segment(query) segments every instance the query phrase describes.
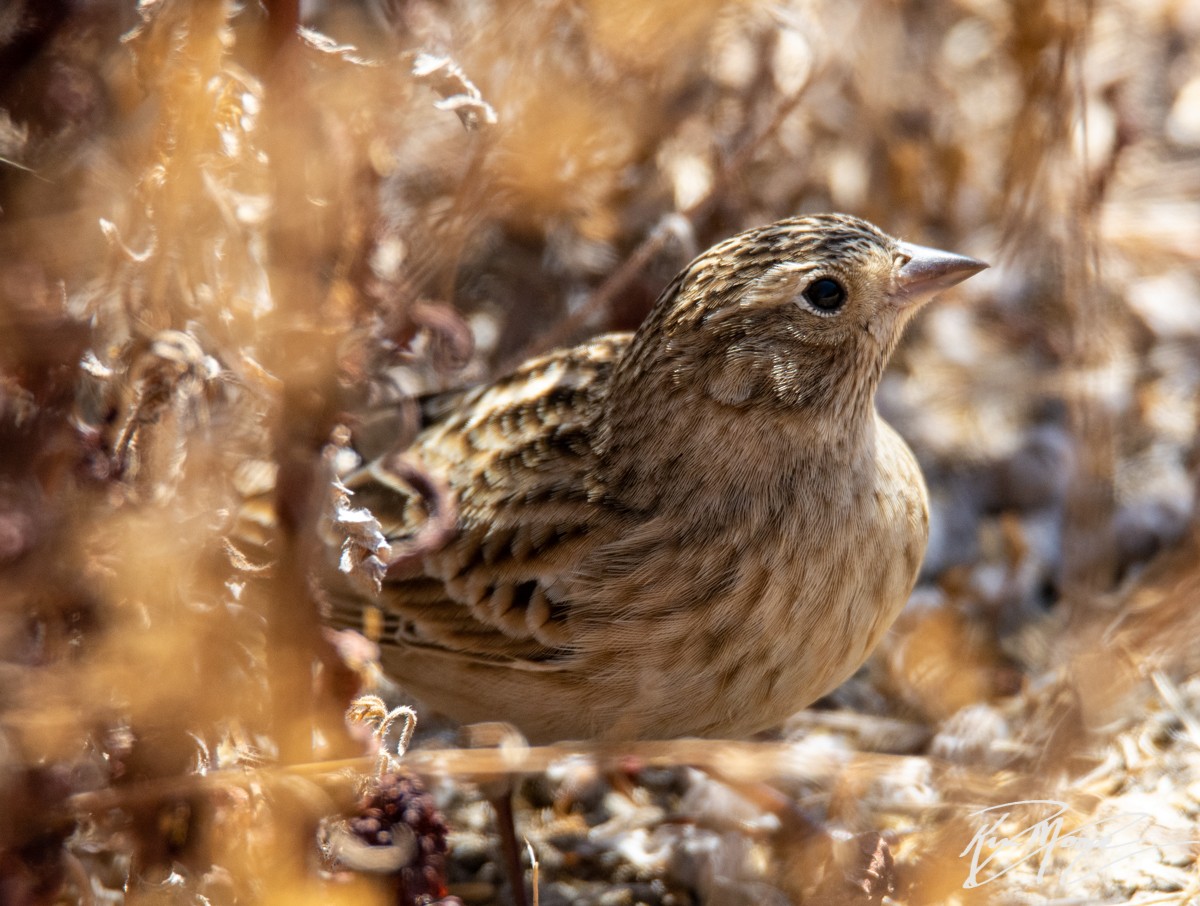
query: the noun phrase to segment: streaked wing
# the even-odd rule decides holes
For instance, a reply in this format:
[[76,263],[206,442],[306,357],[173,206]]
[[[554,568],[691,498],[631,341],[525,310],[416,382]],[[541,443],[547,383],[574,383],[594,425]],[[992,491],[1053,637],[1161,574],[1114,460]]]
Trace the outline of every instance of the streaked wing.
[[[630,336],[618,333],[528,362],[508,377],[423,408],[436,419],[423,430],[406,455],[448,487],[458,506],[457,533],[444,548],[403,573],[386,579],[378,601],[335,591],[332,602],[334,624],[365,630],[386,646],[434,648],[472,660],[542,664],[571,647],[570,602],[560,598],[562,579],[593,545],[603,542],[613,527],[598,502],[599,488],[588,485],[595,473],[592,434],[609,372]],[[394,545],[410,540],[429,514],[419,493],[377,460],[345,479],[354,496],[353,505],[371,510]]]

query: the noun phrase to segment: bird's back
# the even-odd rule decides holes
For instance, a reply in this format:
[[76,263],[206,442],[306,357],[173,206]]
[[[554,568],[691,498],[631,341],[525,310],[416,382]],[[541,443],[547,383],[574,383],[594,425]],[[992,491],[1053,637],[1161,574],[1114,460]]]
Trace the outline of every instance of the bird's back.
[[[575,683],[565,664],[573,653],[568,602],[559,599],[561,586],[589,549],[620,532],[621,517],[609,508],[597,482],[592,436],[612,366],[629,341],[628,334],[613,334],[527,362],[510,376],[426,407],[431,419],[404,456],[444,487],[457,512],[454,532],[444,546],[386,577],[379,595],[371,597],[336,576],[327,585],[333,625],[365,631],[381,644],[383,665],[409,692],[462,720],[510,720],[527,727],[531,722],[514,715],[523,699],[551,708],[539,687]],[[382,457],[346,477],[345,484],[354,494],[353,504],[374,513],[392,546],[400,549],[415,537],[431,513],[423,494],[388,468],[389,457]]]

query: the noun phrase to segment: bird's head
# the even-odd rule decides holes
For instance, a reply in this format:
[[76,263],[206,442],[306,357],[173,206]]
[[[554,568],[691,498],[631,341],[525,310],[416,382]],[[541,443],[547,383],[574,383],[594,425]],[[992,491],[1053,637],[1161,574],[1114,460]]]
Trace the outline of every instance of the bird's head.
[[619,379],[627,379],[635,372],[658,378],[644,383],[697,391],[724,405],[821,410],[841,418],[868,411],[882,371],[911,316],[932,296],[987,267],[976,259],[901,242],[859,218],[835,214],[792,218],[741,233],[713,247],[688,265],[661,297],[635,339]]

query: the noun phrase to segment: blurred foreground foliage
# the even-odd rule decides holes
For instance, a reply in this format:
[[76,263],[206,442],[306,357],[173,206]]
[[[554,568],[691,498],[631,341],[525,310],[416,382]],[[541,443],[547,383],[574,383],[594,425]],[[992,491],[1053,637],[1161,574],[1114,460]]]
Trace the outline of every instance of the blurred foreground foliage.
[[[639,322],[671,275],[698,250],[740,229],[798,212],[851,211],[909,239],[982,256],[995,267],[922,316],[888,376],[879,402],[922,458],[935,502],[934,535],[921,586],[887,643],[860,676],[785,728],[774,748],[654,748],[626,787],[608,788],[593,766],[569,758],[525,786],[547,902],[600,902],[616,886],[634,903],[827,902],[787,818],[792,802],[854,831],[894,831],[898,902],[1040,902],[1062,893],[1184,902],[1200,888],[1192,849],[1166,844],[1200,838],[1200,607],[1194,494],[1200,369],[1200,4],[1186,0],[894,0],[879,2],[365,0],[303,3],[303,33],[288,3],[15,0],[0,10],[0,847],[0,903],[415,902],[453,892],[480,902],[496,896],[496,872],[470,788],[453,770],[439,788],[454,855],[443,866],[444,827],[414,780],[337,774],[328,763],[373,751],[342,714],[372,671],[370,646],[322,631],[311,566],[332,545],[369,584],[382,564],[376,538],[331,482],[347,440],[380,453],[408,442],[413,393],[483,379],[535,351]],[[1070,879],[1048,853],[989,885],[965,890],[963,852],[988,805],[1025,799],[1066,799],[1075,823],[1123,810],[1152,815],[1164,837],[1118,867]],[[348,873],[329,844],[332,818],[376,841],[389,802],[416,817],[407,875]],[[432,777],[454,762],[414,758]],[[256,513],[244,503],[276,488]]]

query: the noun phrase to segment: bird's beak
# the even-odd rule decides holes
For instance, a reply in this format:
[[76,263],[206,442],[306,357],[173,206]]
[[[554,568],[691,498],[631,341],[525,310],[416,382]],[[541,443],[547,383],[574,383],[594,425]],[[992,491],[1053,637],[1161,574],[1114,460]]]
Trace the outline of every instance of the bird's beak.
[[898,275],[897,301],[904,305],[920,304],[942,291],[963,281],[988,267],[986,263],[969,257],[909,243],[900,242],[899,251],[910,258],[901,268]]

